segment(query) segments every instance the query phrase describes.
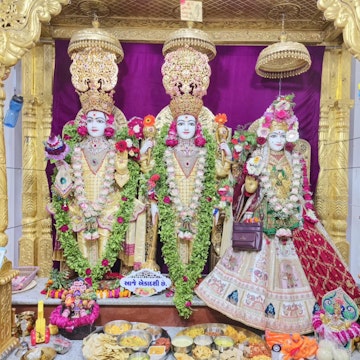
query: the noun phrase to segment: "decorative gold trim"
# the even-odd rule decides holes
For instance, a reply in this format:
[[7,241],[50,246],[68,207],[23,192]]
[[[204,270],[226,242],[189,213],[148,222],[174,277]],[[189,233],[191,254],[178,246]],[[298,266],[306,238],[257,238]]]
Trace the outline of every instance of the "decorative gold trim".
[[[253,30],[250,32],[246,29],[230,29],[224,27],[216,30],[210,29],[206,31],[216,45],[267,45],[279,41],[279,30]],[[145,26],[136,28],[133,23],[131,27],[125,27],[115,26],[106,29],[123,42],[133,42],[156,43],[164,44],[170,33],[178,29],[178,24],[176,27],[150,28]],[[328,30],[322,31],[311,31],[307,32],[299,30],[287,31],[289,41],[301,42],[310,45],[326,44],[328,36]],[[73,34],[80,29],[70,24],[66,27],[52,27],[46,35],[55,39],[70,39]],[[331,45],[339,44],[338,40],[332,38]]]
[[349,51],[355,58],[360,59],[360,33],[359,29],[360,25],[360,5],[357,1],[345,0],[318,0],[317,3],[318,8],[324,12],[324,16],[328,21],[333,20],[335,27],[342,29],[343,40]]
[[59,14],[62,8],[61,4],[68,4],[70,0],[19,0],[15,2],[10,0],[3,0],[0,4],[0,19],[7,19],[6,30],[1,30],[0,63],[9,67],[15,65],[22,57],[28,49],[32,48],[40,37],[41,27],[41,22],[45,22],[50,20],[51,16]]

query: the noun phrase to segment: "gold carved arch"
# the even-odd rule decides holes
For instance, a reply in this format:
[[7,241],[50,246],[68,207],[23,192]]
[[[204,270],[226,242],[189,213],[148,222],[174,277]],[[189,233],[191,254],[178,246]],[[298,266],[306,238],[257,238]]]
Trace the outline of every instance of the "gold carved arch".
[[324,16],[326,20],[333,21],[336,28],[342,29],[343,40],[347,49],[356,59],[360,59],[360,4],[358,1],[346,0],[318,0],[317,5],[320,10],[324,12]]
[[[61,4],[67,4],[70,0],[20,0],[16,1],[8,0],[2,0],[0,3],[0,119],[4,119],[4,103],[6,96],[4,88],[4,82],[7,78],[11,69],[30,49],[34,47],[40,36],[41,30],[41,22],[49,21],[53,15],[59,14],[62,8]],[[8,355],[13,348],[18,345],[19,340],[11,334],[11,327],[12,323],[11,312],[11,279],[18,274],[18,271],[12,269],[12,263],[5,258],[0,270],[0,312],[2,315],[0,321],[0,357]],[[6,162],[6,155],[4,139],[4,130],[3,125],[0,128],[0,206],[1,210],[0,219],[0,247],[6,247],[8,243],[8,239],[5,233],[8,225],[8,202],[7,185]],[[33,173],[37,167],[33,167],[24,172],[23,176],[30,180],[32,184],[28,187],[33,190],[35,177]],[[23,128],[23,135],[25,148],[29,145],[33,149],[32,138],[28,136],[26,128]],[[33,106],[34,98],[24,100]],[[28,161],[25,157],[23,164]],[[25,111],[28,104],[25,103]],[[48,114],[51,119],[51,111]],[[26,156],[34,156],[34,152],[33,154]],[[24,174],[28,171],[31,173]]]

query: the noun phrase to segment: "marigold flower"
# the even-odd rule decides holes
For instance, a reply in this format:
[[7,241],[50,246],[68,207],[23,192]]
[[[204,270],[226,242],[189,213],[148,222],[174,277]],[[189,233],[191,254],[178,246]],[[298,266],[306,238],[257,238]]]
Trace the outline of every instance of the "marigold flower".
[[154,126],[155,124],[155,117],[152,115],[148,115],[144,117],[144,122],[143,120],[144,126]]
[[219,124],[223,124],[222,125],[226,123],[227,122],[227,118],[226,114],[222,113],[223,114],[217,114],[215,117],[215,122]]

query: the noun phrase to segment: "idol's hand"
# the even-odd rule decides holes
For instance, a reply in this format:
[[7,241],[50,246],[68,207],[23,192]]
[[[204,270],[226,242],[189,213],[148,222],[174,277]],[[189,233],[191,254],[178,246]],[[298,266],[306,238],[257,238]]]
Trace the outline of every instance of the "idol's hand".
[[159,213],[158,207],[157,203],[153,202],[151,202],[151,208],[152,224],[154,225],[156,221],[156,219]]
[[226,158],[231,160],[232,158],[232,153],[228,144],[226,143],[228,142],[221,142],[219,146],[221,150],[225,153]]
[[146,139],[143,143],[140,150],[140,154],[144,154],[150,149],[154,146],[154,142],[152,140],[148,139]]

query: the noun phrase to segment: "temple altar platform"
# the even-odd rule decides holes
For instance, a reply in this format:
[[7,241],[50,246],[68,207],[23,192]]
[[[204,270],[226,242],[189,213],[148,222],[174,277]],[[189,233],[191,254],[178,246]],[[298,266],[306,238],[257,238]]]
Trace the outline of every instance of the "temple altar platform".
[[[160,294],[147,297],[142,297],[134,295],[128,298],[116,298],[98,299],[97,302],[100,307],[100,315],[94,324],[97,326],[102,326],[106,323],[113,320],[120,319],[136,322],[145,322],[155,324],[160,326],[185,327],[203,323],[225,323],[246,328],[247,327],[206,306],[204,302],[195,296],[192,303],[194,311],[190,319],[185,320],[180,317],[173,303],[172,297],[166,297],[165,293]],[[60,299],[52,299],[41,293],[48,279],[46,278],[36,278],[36,286],[29,290],[22,292],[12,294],[12,307],[16,309],[16,313],[20,313],[24,311],[33,311],[37,314],[37,309],[38,301],[43,300],[44,304],[44,316],[47,322],[51,313],[60,303]],[[249,328],[253,332],[254,330]]]
[[[168,333],[171,338],[186,327],[198,324],[207,323],[222,323],[229,324],[244,328],[263,336],[264,332],[262,331],[250,328],[225,316],[214,310],[207,307],[200,299],[195,296],[193,302],[193,315],[187,320],[180,318],[174,305],[171,297],[166,297],[165,293],[148,297],[141,297],[133,295],[129,298],[105,299],[98,299],[97,301],[100,306],[100,315],[95,324],[97,326],[102,326],[109,321],[117,319],[122,319],[134,322],[145,322],[155,324],[164,328]],[[23,292],[12,294],[12,307],[16,308],[16,313],[20,313],[24,311],[33,311],[37,314],[37,309],[38,301],[43,300],[44,304],[44,314],[47,324],[49,319],[50,314],[60,303],[59,299],[48,298],[41,292],[45,287],[48,278],[35,278],[36,286],[29,290]],[[82,352],[81,348],[82,344],[82,340],[72,340],[72,349],[65,355],[58,355],[64,359],[83,360]],[[360,360],[360,352],[356,350],[351,354],[351,360]],[[15,356],[15,351],[5,359],[11,360],[20,358]],[[175,359],[171,353],[167,356],[167,360],[171,360]],[[46,346],[46,344],[40,344],[36,346]]]

